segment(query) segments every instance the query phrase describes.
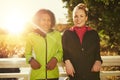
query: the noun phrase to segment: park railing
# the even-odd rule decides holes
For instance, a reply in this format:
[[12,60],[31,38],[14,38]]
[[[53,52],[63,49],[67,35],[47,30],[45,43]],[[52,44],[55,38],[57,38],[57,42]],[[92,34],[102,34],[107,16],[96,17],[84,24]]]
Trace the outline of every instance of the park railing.
[[[20,70],[20,73],[0,73],[0,78],[23,78],[25,80],[29,80],[30,66],[29,64],[26,64],[26,62],[25,58],[1,58],[0,61],[0,68],[20,68],[21,72]],[[120,66],[120,56],[102,56],[103,63],[102,66]],[[107,80],[106,77],[107,76],[120,76],[120,70],[116,71],[115,70],[111,71],[103,71],[103,70],[100,72],[101,80]],[[64,69],[64,64],[63,63],[59,63],[58,65],[60,70],[60,77],[67,77],[66,73]]]
[[[26,62],[25,58],[1,58],[0,61],[0,68],[25,68],[23,69],[27,68],[25,69],[29,68],[29,64],[26,64]],[[9,73],[11,72],[7,73],[0,73],[0,78],[23,78],[25,80],[29,80],[29,71],[21,71],[18,73]]]
[[[120,67],[120,60],[120,56],[102,56],[103,62],[102,66],[105,66],[110,67],[108,66],[112,67],[116,67],[119,66]],[[107,77],[105,76],[110,76],[108,77],[113,76],[114,77],[119,76],[119,80],[120,79],[120,68],[119,69],[119,70],[115,70],[105,71],[101,71],[100,76],[101,76],[101,80],[107,80]],[[115,80],[117,79],[113,79],[111,80]]]

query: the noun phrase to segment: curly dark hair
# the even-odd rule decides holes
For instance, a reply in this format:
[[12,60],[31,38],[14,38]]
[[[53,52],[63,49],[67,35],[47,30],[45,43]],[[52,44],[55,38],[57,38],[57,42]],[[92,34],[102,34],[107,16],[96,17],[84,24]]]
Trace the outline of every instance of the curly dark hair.
[[54,27],[56,22],[55,16],[53,12],[47,9],[40,9],[33,17],[33,21],[35,24],[39,26],[39,21],[41,17],[41,14],[48,14],[50,16],[51,22],[51,27]]

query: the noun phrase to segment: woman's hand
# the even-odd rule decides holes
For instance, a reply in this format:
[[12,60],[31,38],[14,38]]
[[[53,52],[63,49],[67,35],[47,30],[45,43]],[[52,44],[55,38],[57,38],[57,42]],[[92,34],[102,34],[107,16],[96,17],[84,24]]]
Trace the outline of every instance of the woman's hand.
[[96,72],[100,71],[101,67],[101,61],[96,61],[93,66],[91,70],[92,72]]
[[51,57],[51,59],[47,64],[47,70],[53,70],[56,66],[58,61],[57,60],[54,56],[52,59]]
[[33,58],[32,58],[30,62],[30,64],[33,70],[34,69],[38,69],[42,66],[41,65],[38,61]]
[[65,63],[66,72],[67,74],[72,76],[73,78],[74,76],[75,71],[73,66],[71,62],[69,61],[71,60],[66,60]]

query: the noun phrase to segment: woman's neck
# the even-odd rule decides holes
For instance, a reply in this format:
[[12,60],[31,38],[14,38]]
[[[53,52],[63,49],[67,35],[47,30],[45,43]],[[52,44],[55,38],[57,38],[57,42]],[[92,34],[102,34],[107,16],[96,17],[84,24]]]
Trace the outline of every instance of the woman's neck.
[[86,25],[81,26],[75,25],[75,27],[81,27],[79,28],[86,27]]

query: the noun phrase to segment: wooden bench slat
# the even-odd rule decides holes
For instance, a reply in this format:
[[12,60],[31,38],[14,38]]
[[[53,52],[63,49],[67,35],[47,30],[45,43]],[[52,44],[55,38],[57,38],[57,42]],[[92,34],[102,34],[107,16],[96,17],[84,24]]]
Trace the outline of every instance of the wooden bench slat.
[[28,77],[28,73],[0,73],[0,78],[19,78],[24,77]]
[[101,71],[100,74],[102,76],[120,76],[120,71]]
[[[0,68],[30,68],[30,65],[28,64],[26,64],[26,62],[25,58],[1,58],[0,61]],[[102,56],[103,62],[102,66],[120,66],[120,56]],[[24,78],[24,80],[29,80],[29,70],[28,73],[21,72],[19,73],[0,73],[0,78]],[[108,76],[120,76],[120,71],[101,71],[100,74],[100,76],[104,78],[103,80],[106,79],[103,77]],[[64,70],[60,72],[60,77],[67,77],[67,75],[65,71]],[[59,63],[58,66],[62,68],[64,67],[64,63]]]

